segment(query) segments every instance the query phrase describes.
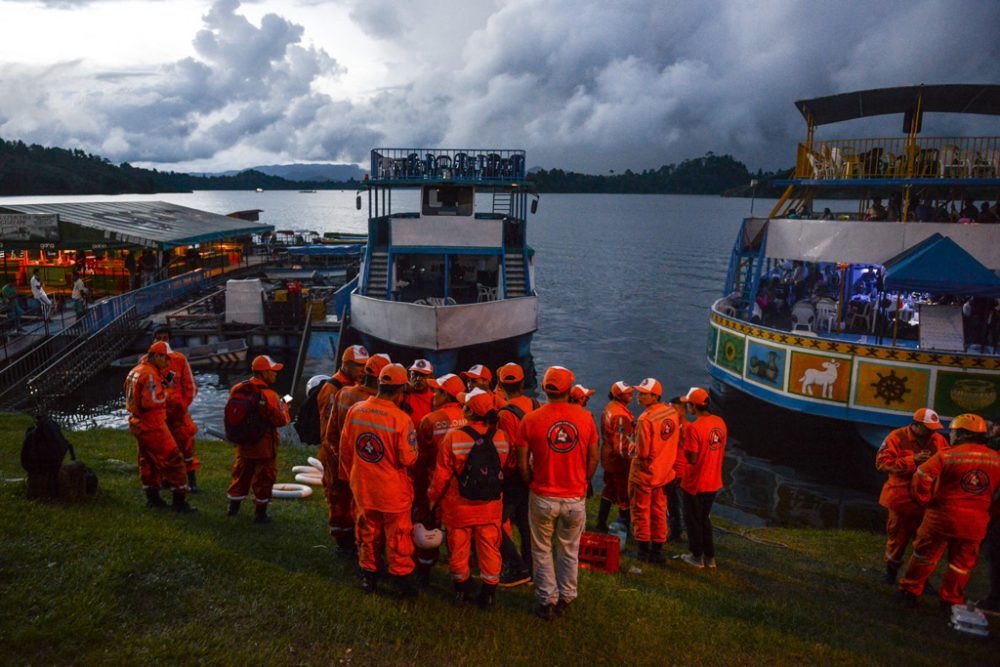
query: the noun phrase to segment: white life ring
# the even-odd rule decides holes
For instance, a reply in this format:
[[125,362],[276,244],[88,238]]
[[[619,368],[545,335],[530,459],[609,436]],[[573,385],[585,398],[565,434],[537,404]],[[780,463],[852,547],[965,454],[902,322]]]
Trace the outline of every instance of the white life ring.
[[304,484],[315,486],[322,486],[323,482],[322,476],[303,473],[299,473],[295,475],[295,481]]
[[312,488],[303,484],[281,483],[273,484],[272,491],[272,497],[278,499],[300,499],[308,497],[312,494]]
[[314,457],[307,457],[307,462],[313,467],[319,470],[321,474],[324,472],[324,467],[323,463]]
[[306,466],[299,465],[291,467],[291,471],[294,473],[301,473],[312,476],[323,476],[323,470],[316,468],[312,466]]

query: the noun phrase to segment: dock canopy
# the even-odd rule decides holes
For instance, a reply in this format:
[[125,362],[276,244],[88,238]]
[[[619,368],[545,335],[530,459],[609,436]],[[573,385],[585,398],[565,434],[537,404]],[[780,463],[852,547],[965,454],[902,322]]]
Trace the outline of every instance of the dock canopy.
[[1000,85],[964,84],[927,85],[874,89],[796,101],[796,105],[807,122],[817,126],[865,117],[892,114],[906,114],[914,111],[919,96],[921,113],[936,112],[1000,115]]
[[1000,278],[977,260],[951,239],[936,233],[884,263],[886,271],[884,285],[888,290],[923,292],[953,295],[991,297],[1000,296]]
[[129,202],[87,202],[28,204],[3,204],[0,208],[0,240],[6,248],[35,248],[43,241],[58,249],[88,248],[99,244],[108,247],[139,246],[163,250],[259,234],[274,230],[272,226],[159,201],[133,201]]

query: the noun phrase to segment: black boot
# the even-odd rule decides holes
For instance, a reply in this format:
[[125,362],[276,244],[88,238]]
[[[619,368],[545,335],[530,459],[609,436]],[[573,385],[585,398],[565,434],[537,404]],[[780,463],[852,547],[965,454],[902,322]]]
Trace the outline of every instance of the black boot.
[[341,535],[335,538],[337,545],[336,554],[340,557],[350,559],[357,557],[357,547],[355,539],[353,535]]
[[186,493],[183,491],[174,491],[172,495],[172,502],[171,509],[175,512],[183,514],[189,514],[197,512],[197,509],[188,504],[186,500]]
[[619,511],[619,518],[625,526],[627,532],[631,532],[630,514],[630,510],[627,508]]
[[610,500],[602,497],[600,500],[599,510],[595,530],[601,533],[607,533],[608,529],[607,522],[608,517],[612,504]]
[[272,518],[267,513],[268,506],[265,504],[255,506],[255,514],[254,523],[259,524],[266,524],[272,522]]
[[884,584],[895,585],[897,578],[897,574],[900,566],[892,563],[887,563],[886,566],[885,573],[882,580]]
[[158,489],[146,489],[145,492],[147,498],[146,507],[156,509],[167,509],[168,505],[161,497]]
[[236,516],[239,512],[242,500],[230,500],[227,513],[227,516]]
[[195,471],[191,471],[187,473],[187,476],[189,493],[200,493],[200,488],[197,484],[196,473]]
[[419,588],[428,588],[430,585],[430,578],[432,566],[427,564],[419,563],[416,568],[415,573],[416,583]]
[[641,541],[643,542],[638,542],[638,560],[642,562],[651,562],[651,557],[650,542]]
[[664,544],[663,542],[651,542],[650,558],[650,562],[654,564],[663,565],[666,561],[665,557],[662,551]]
[[377,572],[365,570],[361,570],[361,583],[362,589],[365,594],[374,594],[377,590]]
[[488,584],[484,582],[481,585],[477,598],[477,603],[481,610],[489,610],[495,605],[497,584]]
[[409,575],[391,575],[398,597],[403,598],[412,598],[417,597],[418,593],[411,581]]
[[455,592],[454,601],[455,606],[460,607],[465,606],[468,601],[469,603],[468,588],[469,580],[461,582],[453,582]]

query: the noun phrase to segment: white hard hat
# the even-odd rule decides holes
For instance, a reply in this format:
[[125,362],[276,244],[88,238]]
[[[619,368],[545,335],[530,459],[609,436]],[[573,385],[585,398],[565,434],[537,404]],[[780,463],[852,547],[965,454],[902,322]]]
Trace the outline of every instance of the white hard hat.
[[418,523],[413,526],[413,532],[412,530],[414,544],[419,548],[424,549],[433,549],[439,547],[443,540],[443,534],[441,530],[435,528],[428,531],[422,523]]
[[308,380],[306,387],[306,392],[307,394],[314,388],[322,382],[329,380],[331,376],[322,374],[313,376]]

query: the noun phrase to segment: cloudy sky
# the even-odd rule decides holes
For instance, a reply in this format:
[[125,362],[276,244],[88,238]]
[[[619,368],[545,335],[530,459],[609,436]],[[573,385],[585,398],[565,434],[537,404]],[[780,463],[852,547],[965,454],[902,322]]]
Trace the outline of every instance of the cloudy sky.
[[[733,154],[752,168],[789,166],[805,128],[792,103],[797,99],[867,88],[920,83],[1000,83],[1000,3],[995,0],[799,0],[696,0],[258,0],[0,0],[0,138],[83,149],[119,162],[181,170],[223,170],[277,162],[364,162],[372,146],[506,147],[527,149],[531,166],[558,167],[594,173],[656,167],[710,151]],[[925,118],[924,133],[946,134],[967,129],[957,117]],[[900,118],[864,127],[897,135]],[[993,119],[973,129],[1000,135]]]

